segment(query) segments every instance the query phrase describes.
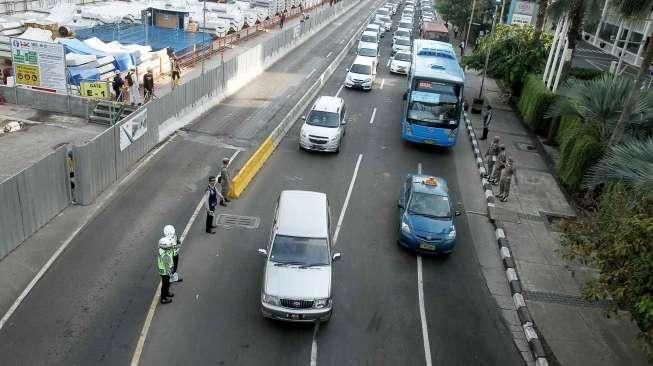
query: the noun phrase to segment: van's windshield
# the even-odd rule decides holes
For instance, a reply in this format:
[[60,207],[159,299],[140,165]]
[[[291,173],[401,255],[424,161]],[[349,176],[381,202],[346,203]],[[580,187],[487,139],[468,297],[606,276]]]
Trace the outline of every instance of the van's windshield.
[[329,257],[328,244],[326,238],[306,238],[280,235],[276,235],[271,249],[270,260],[280,265],[329,265]]

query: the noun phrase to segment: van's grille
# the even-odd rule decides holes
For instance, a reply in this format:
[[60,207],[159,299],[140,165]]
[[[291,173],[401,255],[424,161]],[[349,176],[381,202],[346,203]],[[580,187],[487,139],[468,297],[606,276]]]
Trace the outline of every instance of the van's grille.
[[280,304],[284,307],[290,308],[301,309],[312,308],[313,306],[314,301],[312,300],[302,300],[284,299],[280,299]]
[[309,135],[309,140],[311,143],[318,144],[326,144],[328,141],[326,137],[317,136]]

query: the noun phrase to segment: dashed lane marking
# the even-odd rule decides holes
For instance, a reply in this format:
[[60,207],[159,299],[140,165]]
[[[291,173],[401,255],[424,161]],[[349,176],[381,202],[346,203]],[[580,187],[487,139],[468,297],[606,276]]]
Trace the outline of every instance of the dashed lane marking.
[[382,90],[384,86],[385,79],[383,77],[382,81],[381,79],[380,90]]
[[333,53],[333,51],[329,52],[326,56],[326,58],[329,58]]
[[418,255],[417,258],[418,284],[418,297],[421,322],[422,333],[423,339],[423,343],[425,355],[426,366],[432,366],[432,360],[431,355],[429,338],[426,317],[424,296],[423,283],[422,257]]
[[373,110],[370,120],[369,124],[372,125],[374,121],[377,110],[376,106]]
[[312,69],[310,73],[305,77],[305,79],[309,79],[313,74],[314,73],[316,72],[316,68]]
[[344,86],[344,84],[340,86],[336,94],[335,93],[335,97],[338,97]]

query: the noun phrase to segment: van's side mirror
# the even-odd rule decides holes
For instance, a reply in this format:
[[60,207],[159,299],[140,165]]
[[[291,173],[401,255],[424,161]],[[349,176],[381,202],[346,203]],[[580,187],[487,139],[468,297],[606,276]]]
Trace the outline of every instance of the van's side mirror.
[[399,200],[397,204],[397,207],[401,209],[405,208],[404,207],[404,204],[402,200]]
[[349,72],[349,68],[344,69],[347,71],[345,72]]
[[407,101],[407,93],[406,91],[403,95],[402,99],[405,101],[406,99]]
[[341,121],[341,125],[346,125],[348,123],[347,119],[344,119]]
[[342,255],[341,254],[340,252],[335,252],[337,253],[334,253],[332,257],[332,261],[335,262],[340,260]]
[[301,116],[300,118],[301,120],[305,120],[306,118],[306,116]]
[[268,257],[267,256],[267,250],[263,249],[258,249],[258,253],[262,256]]

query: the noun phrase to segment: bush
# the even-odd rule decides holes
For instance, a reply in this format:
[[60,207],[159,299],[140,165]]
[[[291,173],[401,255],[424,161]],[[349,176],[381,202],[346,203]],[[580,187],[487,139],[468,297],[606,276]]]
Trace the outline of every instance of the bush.
[[598,213],[584,217],[576,222],[564,222],[562,240],[564,258],[580,260],[595,267],[599,273],[598,277],[588,282],[583,289],[583,296],[591,300],[611,300],[608,312],[615,313],[620,309],[627,310],[640,329],[639,337],[649,361],[653,361],[653,195],[627,188],[623,183],[609,185],[600,199]]
[[525,123],[533,130],[537,132],[541,132],[546,131],[549,120],[544,118],[545,112],[555,99],[555,95],[549,91],[545,84],[541,80],[538,76],[531,74],[526,77],[520,100],[518,104],[519,110]]
[[605,73],[599,70],[582,68],[572,68],[566,78],[574,78],[582,80],[591,80],[601,76]]
[[565,117],[561,121],[558,137],[560,144],[560,158],[557,164],[556,169],[562,183],[569,189],[575,191],[579,190],[587,171],[601,156],[603,148],[597,133],[594,129],[583,126],[578,117]]

